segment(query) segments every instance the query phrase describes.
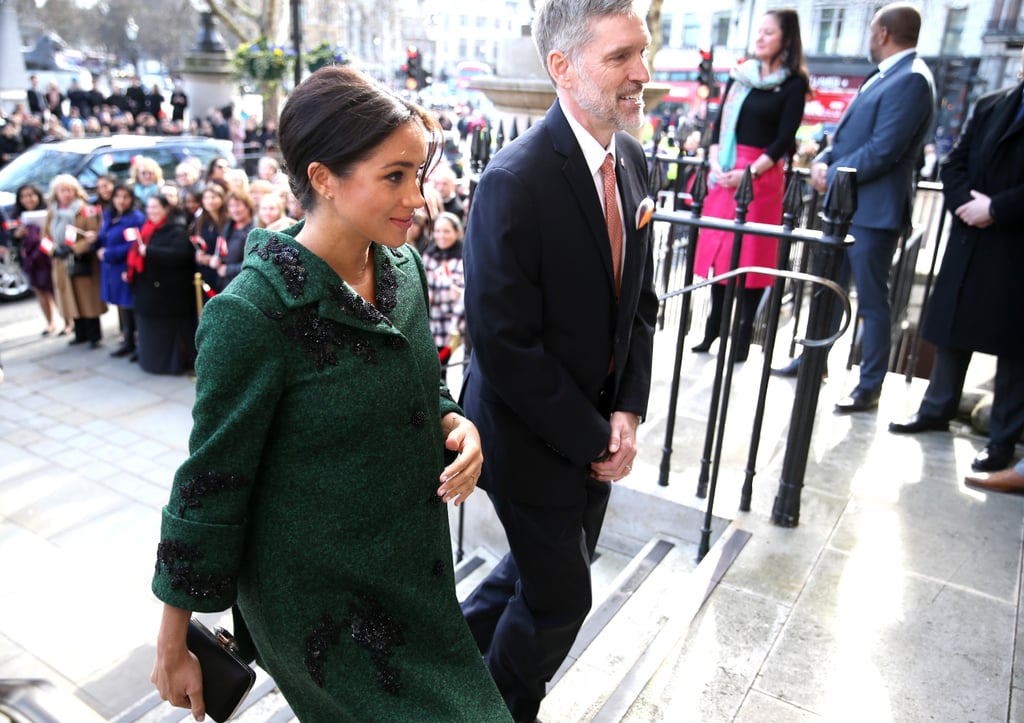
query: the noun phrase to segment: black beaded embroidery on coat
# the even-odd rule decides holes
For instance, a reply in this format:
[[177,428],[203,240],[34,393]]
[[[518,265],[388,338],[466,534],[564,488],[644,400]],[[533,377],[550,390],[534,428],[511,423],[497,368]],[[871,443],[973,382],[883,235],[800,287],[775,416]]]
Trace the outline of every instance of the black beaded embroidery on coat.
[[398,283],[396,274],[390,260],[387,256],[381,256],[381,271],[376,284],[376,307],[366,301],[348,288],[343,286],[331,287],[330,292],[335,301],[339,304],[346,313],[360,321],[371,325],[384,324],[390,327],[393,323],[384,315],[390,313],[397,307],[397,297]]
[[312,359],[318,371],[322,371],[329,365],[334,366],[338,364],[337,349],[346,347],[357,357],[368,363],[377,363],[376,350],[365,335],[345,325],[319,315],[314,304],[297,309],[289,314],[273,311],[264,311],[268,317],[282,322],[281,327],[284,334]]
[[218,472],[204,472],[196,475],[180,486],[178,493],[181,503],[178,509],[179,515],[184,515],[185,511],[202,507],[202,498],[210,494],[225,491],[231,491],[240,489],[247,485],[247,480],[240,475]]
[[404,630],[406,626],[394,620],[383,608],[378,601],[367,595],[360,595],[359,600],[352,602],[349,606],[344,624],[351,628],[351,636],[355,643],[369,652],[372,660],[377,669],[377,682],[383,690],[391,694],[397,695],[401,687],[400,675],[398,670],[389,664],[389,660],[394,652],[394,648],[405,643]]
[[340,640],[341,629],[330,616],[324,615],[313,631],[306,637],[306,652],[304,661],[306,669],[312,680],[321,688],[324,684],[324,665],[326,661],[328,648],[333,645],[337,645]]
[[193,568],[193,564],[202,558],[202,554],[196,546],[179,540],[169,540],[158,543],[156,568],[157,575],[165,572],[171,576],[171,589],[183,592],[198,600],[221,597],[235,585],[235,577],[230,575],[218,576],[197,573]]
[[262,245],[256,244],[249,253],[255,254],[265,261],[271,259],[278,266],[285,283],[286,288],[293,298],[297,299],[302,295],[308,275],[307,270],[299,261],[300,253],[298,249],[282,242],[279,238],[272,238]]

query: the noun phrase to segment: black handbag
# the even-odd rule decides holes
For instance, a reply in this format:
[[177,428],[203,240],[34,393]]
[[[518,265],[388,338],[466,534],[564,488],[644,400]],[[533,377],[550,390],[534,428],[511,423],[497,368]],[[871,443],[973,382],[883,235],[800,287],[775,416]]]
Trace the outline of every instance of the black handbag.
[[253,686],[256,678],[255,671],[238,655],[234,639],[228,631],[218,627],[212,632],[199,621],[191,619],[187,634],[187,647],[197,657],[202,671],[203,693],[207,715],[218,723],[226,722],[236,712]]
[[92,275],[92,262],[95,255],[91,251],[84,254],[74,255],[67,265],[69,276],[73,278],[82,277],[87,277]]

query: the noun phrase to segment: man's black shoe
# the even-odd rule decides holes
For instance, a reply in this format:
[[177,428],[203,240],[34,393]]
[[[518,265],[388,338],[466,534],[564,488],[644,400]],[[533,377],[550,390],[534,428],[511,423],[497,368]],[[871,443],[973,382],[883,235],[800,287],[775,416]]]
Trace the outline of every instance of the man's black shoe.
[[131,354],[135,351],[134,347],[130,346],[124,346],[124,345],[109,354],[113,357],[122,357],[127,356]]
[[890,433],[901,434],[915,434],[926,431],[948,431],[948,421],[935,417],[915,413],[906,419],[900,422],[890,422],[888,429]]
[[972,470],[979,472],[993,472],[1000,471],[1009,467],[1014,455],[1014,445],[990,443],[975,457],[972,463]]
[[839,400],[835,406],[835,411],[841,413],[847,413],[867,411],[878,406],[880,395],[880,388],[872,389],[866,389],[856,388],[849,396]]

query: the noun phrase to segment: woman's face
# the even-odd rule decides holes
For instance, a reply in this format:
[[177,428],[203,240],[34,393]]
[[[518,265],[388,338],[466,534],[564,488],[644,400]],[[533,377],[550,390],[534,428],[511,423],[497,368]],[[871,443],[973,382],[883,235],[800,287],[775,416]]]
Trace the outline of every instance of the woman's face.
[[102,178],[97,181],[96,190],[97,196],[102,200],[111,200],[114,186],[107,178]]
[[140,183],[147,186],[155,184],[157,179],[155,174],[150,168],[140,168],[138,175],[139,184]]
[[65,207],[71,204],[77,196],[76,189],[69,185],[61,185],[56,190],[56,198],[60,207]]
[[197,196],[193,193],[186,193],[183,200],[183,204],[187,212],[190,216],[195,214],[200,209],[200,202]]
[[131,191],[127,189],[118,189],[113,196],[112,202],[115,209],[119,215],[122,215],[132,208],[134,197]]
[[775,58],[782,51],[783,34],[779,21],[775,15],[769,14],[762,19],[755,42],[754,55],[757,59],[763,62],[768,62]]
[[224,204],[223,198],[219,194],[208,190],[203,192],[202,201],[203,206],[206,211],[215,215],[219,213]]
[[248,224],[252,219],[252,214],[248,206],[243,202],[236,198],[232,198],[227,201],[227,212],[232,221],[238,224]]
[[29,211],[38,209],[41,204],[41,199],[38,193],[33,188],[22,188],[18,195],[18,203],[23,210]]
[[457,239],[457,231],[449,218],[439,218],[435,224],[433,234],[433,240],[439,249],[448,249],[456,243]]
[[418,172],[426,160],[426,137],[424,127],[417,122],[408,122],[399,127],[389,136],[364,160],[353,165],[347,176],[329,176],[327,193],[333,195],[333,201],[322,196],[318,210],[332,217],[327,220],[349,238],[363,242],[375,241],[384,245],[396,248],[406,243],[406,234],[412,223],[415,210],[425,205],[419,186]]
[[167,210],[155,197],[151,197],[146,204],[146,215],[148,220],[154,224],[163,221],[167,216]]
[[270,194],[265,194],[260,201],[258,210],[260,221],[266,226],[278,221],[282,216],[280,205],[277,199]]
[[223,179],[228,168],[228,164],[224,161],[217,161],[213,166],[210,173],[210,178]]

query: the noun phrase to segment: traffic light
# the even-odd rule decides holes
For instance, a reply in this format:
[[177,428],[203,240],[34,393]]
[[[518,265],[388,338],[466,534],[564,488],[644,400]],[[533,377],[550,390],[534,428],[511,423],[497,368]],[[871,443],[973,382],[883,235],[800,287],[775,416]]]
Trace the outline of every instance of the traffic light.
[[407,61],[404,67],[407,76],[406,87],[409,90],[415,90],[421,86],[422,66],[422,60],[419,54],[418,49],[414,44],[407,47]]
[[713,66],[713,49],[705,50],[700,50],[701,58],[698,71],[698,96],[704,99],[717,96],[717,87],[715,82]]

